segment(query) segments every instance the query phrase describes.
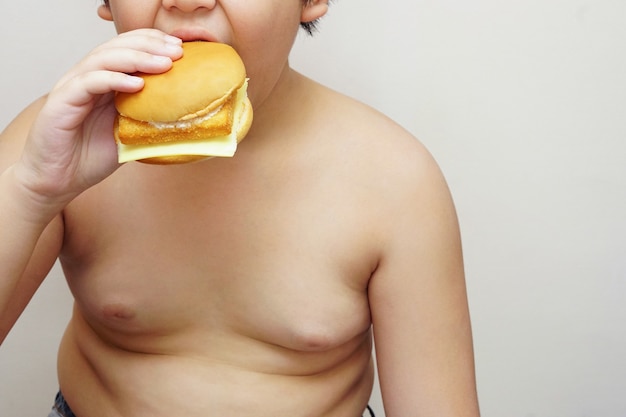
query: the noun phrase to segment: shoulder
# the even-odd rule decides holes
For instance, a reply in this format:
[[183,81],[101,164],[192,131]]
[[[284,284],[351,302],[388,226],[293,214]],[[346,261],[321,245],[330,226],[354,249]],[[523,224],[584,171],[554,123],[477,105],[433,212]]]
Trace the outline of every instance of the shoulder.
[[371,147],[372,151],[382,151],[387,155],[402,159],[407,158],[431,158],[430,154],[420,141],[410,132],[391,118],[377,109],[356,99],[334,90],[315,83],[311,93],[318,98],[314,101],[316,105],[313,111],[316,121],[323,128],[332,129],[343,140],[358,142],[362,146]]
[[379,242],[386,242],[391,246],[393,241],[406,243],[406,239],[411,239],[418,235],[425,239],[435,238],[428,232],[434,224],[445,230],[446,236],[456,236],[457,220],[454,206],[445,177],[433,156],[419,139],[386,115],[366,104],[331,90],[324,90],[323,111],[324,115],[317,118],[330,121],[324,124],[328,138],[337,142],[336,162],[350,172],[363,193],[363,198],[370,198],[374,207],[370,213],[379,233]]
[[342,152],[341,157],[344,163],[354,163],[356,171],[362,173],[377,191],[393,201],[399,198],[413,198],[415,203],[419,202],[420,198],[429,199],[434,191],[446,195],[448,190],[444,176],[431,153],[417,137],[386,115],[374,108],[357,100],[332,90],[321,87],[324,99],[320,100],[317,120],[323,120],[321,128],[327,131],[325,136],[336,143]]

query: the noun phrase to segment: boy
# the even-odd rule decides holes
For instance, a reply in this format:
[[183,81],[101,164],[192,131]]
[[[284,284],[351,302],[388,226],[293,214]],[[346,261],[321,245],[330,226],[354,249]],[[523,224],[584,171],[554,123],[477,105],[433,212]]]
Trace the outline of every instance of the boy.
[[[60,345],[58,367],[61,392],[52,415],[68,417],[263,416],[360,416],[367,405],[373,382],[372,341],[375,336],[380,384],[387,416],[478,416],[471,341],[458,226],[449,193],[436,164],[415,138],[379,113],[305,78],[291,69],[287,59],[300,24],[314,22],[327,12],[327,0],[111,0],[97,9],[100,17],[114,22],[119,36],[95,49],[59,81],[48,96],[25,110],[0,136],[0,249],[0,341],[4,338],[58,256],[75,299],[73,315]],[[128,73],[164,73],[181,54],[180,41],[217,41],[233,45],[247,66],[255,121],[234,157],[178,166],[118,165],[112,132],[114,91],[140,91],[142,81]]]

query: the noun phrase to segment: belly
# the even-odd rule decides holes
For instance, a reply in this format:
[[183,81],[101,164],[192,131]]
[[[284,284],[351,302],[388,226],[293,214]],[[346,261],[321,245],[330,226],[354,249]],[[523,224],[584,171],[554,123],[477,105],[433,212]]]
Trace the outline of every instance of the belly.
[[[104,341],[76,309],[62,342],[59,354],[59,378],[61,388],[68,402],[78,417],[168,417],[174,415],[193,417],[229,416],[236,417],[263,415],[282,416],[360,416],[368,401],[373,381],[373,369],[371,357],[371,336],[368,330],[339,346],[319,351],[298,351],[222,331],[222,341],[216,340],[212,346],[207,345],[205,350],[194,348],[195,354],[184,351],[177,351],[153,353],[128,350]],[[209,338],[200,334],[170,336],[194,344],[207,343]]]
[[74,312],[59,352],[59,371],[61,390],[78,417],[169,417],[176,414],[191,417],[244,417],[262,414],[278,417],[317,416],[360,416],[369,399],[373,376],[369,309],[366,285],[370,270],[345,267],[346,263],[324,253],[313,256],[309,250],[300,254],[280,249],[271,257],[226,250],[184,251],[171,246],[163,257],[147,257],[148,250],[138,242],[134,244],[102,246],[95,258],[66,256],[62,259],[68,281],[76,300]]

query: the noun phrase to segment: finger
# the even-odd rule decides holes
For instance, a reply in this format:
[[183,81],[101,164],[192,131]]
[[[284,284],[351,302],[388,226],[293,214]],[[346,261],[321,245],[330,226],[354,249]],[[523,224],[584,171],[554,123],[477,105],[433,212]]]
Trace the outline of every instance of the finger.
[[[183,52],[180,39],[172,37],[161,32],[155,31],[142,30],[140,34],[134,31],[132,36],[127,33],[118,37],[111,41],[95,49],[58,81],[57,86],[62,85],[68,80],[82,73],[100,70],[105,70],[129,73],[137,72],[158,73],[167,71],[171,66],[171,61],[181,58]],[[142,36],[141,33],[149,33],[153,36]]]
[[108,50],[99,54],[92,56],[89,62],[77,67],[65,74],[52,89],[55,90],[61,88],[68,82],[73,79],[90,73],[103,71],[130,74],[139,72],[148,73],[160,73],[165,72],[171,68],[172,64],[172,59],[166,56],[154,55],[147,53],[124,49],[118,50]]
[[139,91],[143,86],[143,79],[122,73],[101,70],[90,72],[74,77],[66,82],[63,87],[52,91],[49,96],[46,105],[40,114],[41,119],[45,121],[44,125],[54,126],[55,130],[70,130],[75,129],[82,123],[94,106],[97,100],[103,95],[117,91],[124,92],[132,92]]
[[80,73],[102,70],[127,73],[141,72],[152,73],[159,73],[167,71],[172,66],[172,57],[165,55],[157,55],[150,53],[129,49],[118,48],[105,51],[92,55],[88,65],[81,66],[77,72]]
[[164,40],[168,42],[181,43],[182,41],[181,39],[174,36],[168,34],[160,30],[151,28],[141,28],[130,31],[124,32],[118,34],[117,38],[122,40],[129,39],[136,37],[149,37]]
[[76,98],[75,104],[80,105],[92,100],[94,96],[100,95],[116,91],[125,92],[134,92],[140,90],[143,86],[143,79],[140,77],[112,71],[101,70],[87,73],[74,78],[68,85],[68,96]]
[[154,29],[141,29],[130,32],[123,33],[117,36],[120,42],[130,42],[132,45],[138,39],[148,39],[155,42],[157,46],[160,42],[164,42],[167,44],[181,45],[184,42],[180,38],[173,36],[161,31]]
[[95,48],[91,53],[96,54],[109,49],[117,49],[122,48],[140,51],[155,55],[167,56],[173,59],[179,58],[182,54],[182,50],[181,46],[182,42],[180,39],[166,34],[162,32],[146,32],[153,35],[145,35],[145,31],[134,31],[125,33]]

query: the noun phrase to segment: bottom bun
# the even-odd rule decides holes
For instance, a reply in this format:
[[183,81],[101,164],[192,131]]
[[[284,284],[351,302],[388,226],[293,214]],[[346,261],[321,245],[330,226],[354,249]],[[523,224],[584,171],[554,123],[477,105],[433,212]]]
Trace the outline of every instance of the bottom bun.
[[165,156],[146,158],[136,160],[139,162],[156,165],[183,164],[201,161],[207,159],[214,158],[214,156],[188,155],[173,155],[169,156]]

